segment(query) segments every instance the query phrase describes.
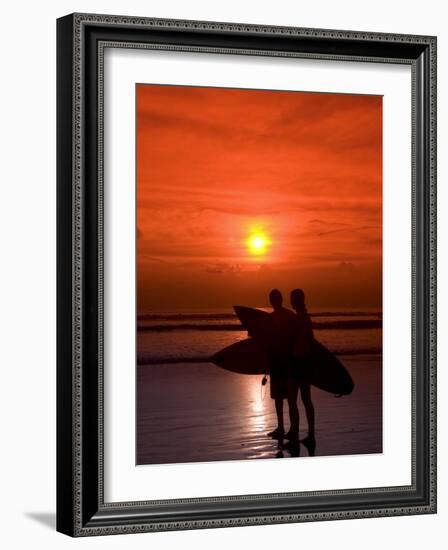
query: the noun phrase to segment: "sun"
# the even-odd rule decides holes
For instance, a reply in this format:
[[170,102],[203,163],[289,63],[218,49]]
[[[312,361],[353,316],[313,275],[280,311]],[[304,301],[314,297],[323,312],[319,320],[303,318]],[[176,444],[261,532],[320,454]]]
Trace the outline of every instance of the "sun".
[[265,235],[261,233],[255,233],[250,235],[247,241],[247,246],[251,254],[258,255],[265,254],[270,243],[269,239]]

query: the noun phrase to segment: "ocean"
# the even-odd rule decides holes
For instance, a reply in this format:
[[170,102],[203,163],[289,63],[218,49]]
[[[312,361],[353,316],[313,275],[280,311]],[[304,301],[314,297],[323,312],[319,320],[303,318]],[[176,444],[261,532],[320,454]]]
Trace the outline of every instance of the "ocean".
[[[242,327],[232,309],[219,310],[185,311],[180,312],[170,311],[152,311],[138,316],[137,353],[137,361],[139,365],[189,363],[206,363],[212,355],[221,349],[239,340],[247,338],[247,333]],[[359,355],[377,355],[382,353],[382,312],[371,308],[360,308],[353,310],[326,307],[309,311],[312,321],[316,339],[318,340],[338,356]]]

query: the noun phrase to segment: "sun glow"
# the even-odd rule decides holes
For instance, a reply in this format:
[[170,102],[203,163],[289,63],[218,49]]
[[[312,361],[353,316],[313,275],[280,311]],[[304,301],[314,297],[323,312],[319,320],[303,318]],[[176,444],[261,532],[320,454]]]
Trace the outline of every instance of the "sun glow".
[[251,254],[258,255],[265,254],[270,243],[269,239],[263,234],[258,232],[251,234],[247,241],[247,246]]

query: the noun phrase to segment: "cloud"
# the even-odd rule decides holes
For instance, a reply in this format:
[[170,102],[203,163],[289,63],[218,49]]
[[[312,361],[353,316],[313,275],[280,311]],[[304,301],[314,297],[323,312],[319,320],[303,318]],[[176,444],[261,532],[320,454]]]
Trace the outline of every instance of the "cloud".
[[202,138],[206,135],[220,140],[232,138],[248,136],[251,132],[243,130],[236,123],[233,125],[228,122],[220,124],[209,122],[211,121],[198,117],[192,117],[185,113],[174,115],[170,113],[162,113],[155,110],[146,110],[139,115],[138,122],[141,130],[154,131],[168,131],[173,130],[182,132],[184,136],[188,133],[198,134]]
[[221,262],[223,263],[219,263],[212,265],[206,266],[206,272],[216,274],[240,274],[243,270],[240,264],[230,264]]
[[327,226],[348,226],[351,224],[334,221],[328,222],[330,221],[326,221],[319,219],[312,219],[308,221],[308,223],[313,224],[317,224]]
[[[371,225],[369,226],[353,227],[349,227],[337,229],[316,233],[317,236],[322,236],[336,233],[345,232],[356,232],[371,229],[377,229],[378,226],[375,226]],[[343,225],[347,225],[349,224],[345,224]]]
[[[330,149],[334,151],[342,151],[350,149],[351,155],[360,150],[376,150],[382,130],[381,119],[375,116],[382,101],[381,96],[369,96],[342,94],[317,94],[302,95],[302,105],[298,100],[298,105],[291,107],[289,111],[283,114],[273,123],[264,137],[273,140],[279,140],[291,133],[295,135],[296,139],[305,143],[308,147],[317,145],[322,149]],[[351,123],[341,124],[343,120]]]

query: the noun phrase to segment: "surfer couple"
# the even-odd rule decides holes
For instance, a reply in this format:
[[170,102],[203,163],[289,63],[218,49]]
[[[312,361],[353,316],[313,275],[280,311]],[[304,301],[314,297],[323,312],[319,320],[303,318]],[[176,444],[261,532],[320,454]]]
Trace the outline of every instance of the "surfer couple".
[[[308,424],[308,436],[301,442],[306,446],[312,449],[315,445],[314,418],[314,408],[311,398],[310,384],[307,380],[308,361],[311,355],[314,336],[311,321],[306,308],[304,291],[300,289],[296,289],[291,292],[290,299],[291,305],[295,312],[283,306],[283,298],[281,292],[277,289],[273,289],[269,295],[270,303],[273,309],[270,315],[272,321],[270,333],[266,342],[269,356],[270,396],[274,400],[278,424],[276,429],[268,434],[271,438],[281,440],[285,439],[290,442],[284,447],[293,447],[299,445],[299,413],[297,401],[299,389],[306,413]],[[285,434],[283,412],[283,403],[286,398],[288,402],[290,422],[290,430]]]

